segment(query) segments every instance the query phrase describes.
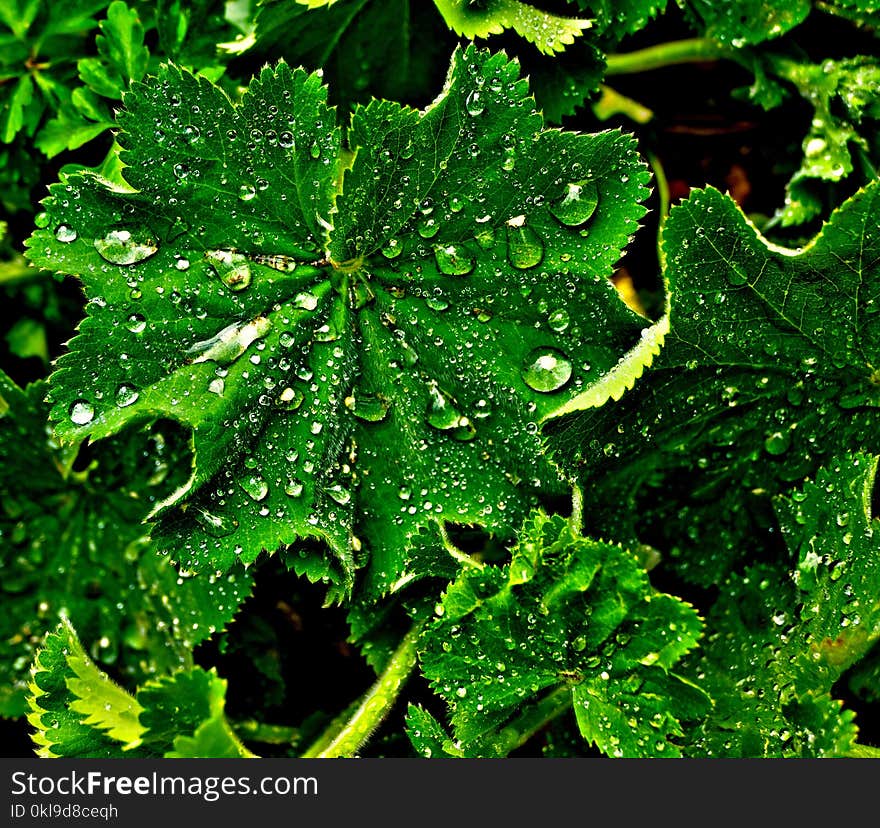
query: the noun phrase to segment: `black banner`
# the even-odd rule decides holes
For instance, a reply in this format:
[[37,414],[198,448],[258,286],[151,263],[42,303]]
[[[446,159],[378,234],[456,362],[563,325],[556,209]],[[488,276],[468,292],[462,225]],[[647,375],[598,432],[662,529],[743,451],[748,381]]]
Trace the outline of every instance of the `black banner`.
[[461,759],[239,760],[77,760],[1,759],[4,797],[0,825],[19,826],[51,825],[182,826],[193,820],[206,827],[215,818],[224,826],[302,825],[341,826],[366,824],[415,826],[448,824],[452,828],[474,825],[635,825],[643,819],[653,824],[709,824],[720,819],[783,820],[788,824],[802,813],[811,825],[856,812],[861,803],[870,810],[871,781],[878,772],[878,760],[670,760],[544,759],[466,760]]

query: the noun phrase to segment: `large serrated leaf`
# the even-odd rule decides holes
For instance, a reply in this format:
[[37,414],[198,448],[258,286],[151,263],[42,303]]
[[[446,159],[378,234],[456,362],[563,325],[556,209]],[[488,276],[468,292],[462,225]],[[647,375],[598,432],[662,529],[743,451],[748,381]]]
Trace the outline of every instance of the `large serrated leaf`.
[[33,262],[81,277],[89,299],[88,314],[52,379],[53,417],[62,440],[99,439],[136,422],[169,416],[193,429],[193,478],[165,502],[159,533],[187,567],[224,568],[305,536],[327,541],[336,563],[309,556],[301,569],[349,588],[362,554],[372,555],[368,589],[377,595],[426,572],[405,572],[407,538],[433,522],[476,523],[508,536],[540,492],[559,491],[555,472],[540,459],[539,422],[614,372],[621,354],[638,347],[648,322],[626,308],[607,279],[642,214],[648,174],[630,137],[611,131],[588,136],[545,129],[514,63],[472,48],[456,51],[445,90],[424,113],[379,101],[354,111],[345,150],[318,77],[282,65],[264,70],[237,105],[206,81],[168,66],[155,81],[132,88],[120,119],[125,175],[133,190],[108,189],[90,175],[69,176],[45,202],[50,224],[28,242]]
[[[772,495],[808,476],[835,453],[873,448],[880,423],[880,316],[877,303],[880,286],[880,186],[876,181],[844,203],[811,243],[798,251],[779,248],[762,238],[730,198],[712,189],[697,191],[673,210],[664,230],[671,327],[659,359],[620,403],[560,419],[547,427],[558,461],[565,464],[578,457],[583,480],[602,485],[594,490],[597,521],[607,528],[620,514],[620,497],[627,503],[646,484],[663,487],[668,476],[680,470],[691,482],[687,497],[722,498],[729,505],[759,495]],[[732,562],[743,550],[718,547],[716,534],[674,532],[669,541],[685,548],[684,556],[702,556],[715,547]]]

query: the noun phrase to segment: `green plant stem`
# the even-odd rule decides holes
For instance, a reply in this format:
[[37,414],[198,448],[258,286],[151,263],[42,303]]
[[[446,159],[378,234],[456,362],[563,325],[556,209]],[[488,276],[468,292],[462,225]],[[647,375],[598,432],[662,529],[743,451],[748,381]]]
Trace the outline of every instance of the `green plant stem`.
[[395,702],[403,685],[415,667],[417,655],[416,645],[426,620],[422,619],[415,623],[391,657],[384,671],[356,705],[350,715],[342,722],[332,724],[328,732],[324,734],[303,754],[301,758],[347,758],[357,754],[388,713]]
[[491,742],[491,750],[493,755],[504,757],[523,745],[541,729],[571,707],[571,691],[568,685],[562,685],[550,693],[503,728]]
[[283,745],[296,744],[299,739],[300,729],[291,726],[270,724],[254,720],[245,720],[231,723],[234,730],[240,738],[250,741],[254,741],[266,744]]
[[623,115],[636,123],[645,124],[651,121],[654,116],[653,111],[634,99],[624,95],[611,87],[603,84],[599,87],[601,95],[598,101],[592,105],[593,112],[597,118],[603,121],[618,114]]
[[880,748],[862,744],[855,744],[852,750],[847,754],[849,758],[871,758],[875,759],[880,758]]
[[681,64],[710,61],[734,56],[734,50],[708,38],[694,38],[664,43],[627,53],[612,54],[607,57],[607,65],[606,76],[639,73]]

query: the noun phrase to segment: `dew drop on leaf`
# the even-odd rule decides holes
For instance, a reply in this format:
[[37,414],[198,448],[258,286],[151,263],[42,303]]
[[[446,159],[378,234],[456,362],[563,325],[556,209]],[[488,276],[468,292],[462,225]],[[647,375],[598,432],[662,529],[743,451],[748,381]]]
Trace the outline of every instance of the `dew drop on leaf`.
[[477,90],[473,90],[467,97],[465,103],[465,107],[468,114],[473,117],[481,115],[485,110],[485,106],[482,94]]
[[443,274],[459,276],[467,275],[473,271],[475,266],[475,257],[462,245],[435,245],[434,250],[437,267]]
[[527,269],[538,265],[542,260],[544,253],[544,243],[538,234],[526,224],[523,217],[518,217],[507,222],[508,257],[511,264],[518,269]]
[[209,250],[205,254],[212,269],[220,279],[229,289],[237,292],[245,289],[250,285],[252,277],[249,263],[247,257],[242,254],[229,250]]
[[144,261],[154,255],[158,250],[158,242],[147,234],[132,234],[130,230],[117,228],[108,231],[104,237],[94,240],[94,246],[101,257],[110,263],[124,266],[131,265]]
[[134,386],[124,383],[119,385],[116,391],[115,398],[116,405],[121,408],[134,404],[139,399],[139,392]]
[[66,224],[59,224],[55,231],[55,238],[62,243],[69,243],[74,241],[77,237],[77,231]]
[[238,198],[243,201],[251,201],[256,195],[256,188],[250,184],[243,184],[239,187],[238,194]]
[[563,387],[569,380],[572,374],[572,365],[568,358],[559,350],[548,347],[540,347],[532,350],[527,356],[521,370],[521,375],[525,383],[534,390],[544,393],[554,392]]
[[76,425],[85,425],[93,420],[95,412],[94,407],[87,401],[83,399],[78,399],[71,404],[69,411],[69,415],[72,422]]
[[568,183],[564,196],[549,208],[552,215],[562,224],[573,227],[583,225],[594,213],[598,204],[598,191],[595,182]]
[[355,417],[366,422],[380,422],[387,416],[390,406],[388,402],[377,395],[369,394],[353,394],[345,398],[345,405]]
[[126,328],[133,333],[140,333],[144,331],[146,327],[146,320],[144,316],[138,313],[134,313],[129,315],[126,321]]
[[195,507],[195,513],[197,522],[201,525],[208,534],[214,537],[225,537],[233,533],[238,526],[238,521],[228,515],[224,515],[210,512],[203,508]]
[[349,503],[351,499],[351,493],[339,483],[335,483],[327,488],[328,495],[336,502],[340,505],[345,505]]
[[262,501],[267,496],[269,489],[267,482],[258,474],[248,474],[238,480],[240,486],[251,499],[257,502]]
[[564,309],[558,309],[550,314],[548,318],[548,324],[551,329],[559,333],[563,332],[568,328],[570,321],[569,313]]
[[272,326],[271,320],[261,316],[251,321],[234,323],[224,328],[213,337],[195,343],[185,351],[187,356],[195,357],[192,362],[197,363],[211,360],[223,365],[227,365],[239,358],[254,341],[266,335]]

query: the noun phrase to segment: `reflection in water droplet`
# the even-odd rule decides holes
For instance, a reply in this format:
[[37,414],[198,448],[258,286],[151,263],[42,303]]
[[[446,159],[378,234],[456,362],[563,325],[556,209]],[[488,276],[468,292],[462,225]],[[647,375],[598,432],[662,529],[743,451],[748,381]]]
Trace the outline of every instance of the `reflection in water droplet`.
[[340,505],[345,505],[349,503],[351,499],[351,493],[339,483],[335,483],[330,486],[326,490],[330,497]]
[[568,358],[560,351],[550,347],[540,347],[532,350],[527,356],[523,364],[521,375],[525,383],[534,390],[544,393],[556,391],[563,387],[572,376],[572,365]]
[[434,218],[429,216],[419,220],[417,224],[417,231],[422,238],[427,239],[433,238],[439,232],[440,226]]
[[69,416],[72,422],[76,425],[85,425],[93,420],[95,413],[94,407],[87,401],[83,399],[79,399],[73,402],[69,409]]
[[338,340],[340,337],[340,333],[332,323],[325,323],[317,328],[314,332],[313,337],[314,341],[319,342],[330,342]]
[[256,502],[262,501],[267,496],[269,489],[267,482],[258,474],[248,474],[238,480],[240,486],[250,498]]
[[204,529],[209,534],[214,537],[225,537],[233,533],[238,526],[238,521],[234,518],[230,516],[217,513],[213,513],[203,508],[197,506],[194,507],[196,520]]
[[225,381],[221,378],[215,378],[209,383],[208,387],[208,391],[212,393],[217,394],[218,396],[223,394],[225,387]]
[[784,431],[778,431],[771,434],[765,439],[764,447],[768,454],[775,456],[783,455],[791,445],[791,433],[788,429]]
[[482,95],[478,90],[474,90],[466,97],[465,108],[469,115],[475,117],[481,115],[485,110],[485,106]]
[[183,352],[188,356],[194,356],[193,362],[197,363],[212,360],[222,365],[229,364],[242,355],[252,342],[265,336],[272,326],[271,320],[261,316],[251,321],[234,323],[226,327],[209,339],[197,342]]
[[549,208],[552,215],[564,225],[573,227],[584,224],[594,213],[598,204],[598,191],[596,183],[591,181],[584,181],[568,184],[566,191],[562,198]]
[[253,199],[256,194],[256,189],[253,185],[245,183],[240,186],[238,192],[238,198],[243,201],[248,201]]
[[396,238],[389,238],[381,249],[382,254],[389,259],[397,258],[403,251],[403,246],[400,240]]
[[552,330],[560,333],[565,331],[568,327],[570,322],[570,317],[568,313],[565,309],[558,309],[549,315],[548,320],[548,324]]
[[126,407],[131,405],[137,401],[139,397],[139,392],[134,386],[123,383],[118,386],[115,396],[116,405],[119,407]]
[[476,430],[472,422],[459,411],[452,397],[438,386],[436,382],[431,382],[428,386],[429,399],[426,414],[426,422],[435,429],[448,432],[456,439],[467,442],[476,436]]
[[144,331],[146,327],[146,319],[142,314],[133,313],[126,319],[126,326],[129,331],[133,333],[139,333]]
[[387,416],[390,406],[389,402],[379,395],[354,393],[344,399],[344,403],[354,416],[365,422],[380,422]]
[[463,245],[435,245],[434,250],[436,263],[439,270],[446,275],[462,276],[471,273],[475,266],[475,258]]
[[141,262],[153,256],[158,250],[158,241],[142,231],[133,233],[126,229],[111,229],[103,238],[93,240],[94,246],[103,259],[114,264],[127,266]]
[[299,390],[288,386],[282,390],[276,399],[276,405],[289,410],[296,410],[302,403],[304,399],[304,394]]
[[544,243],[538,234],[526,224],[523,217],[518,217],[507,222],[508,259],[513,266],[519,269],[526,269],[536,266],[541,262],[544,252]]
[[300,480],[293,478],[289,478],[284,488],[286,494],[291,497],[297,498],[301,496],[304,489],[304,485]]
[[242,291],[250,285],[252,276],[248,259],[242,254],[229,250],[208,250],[205,254],[210,266],[224,285],[234,291]]
[[55,238],[62,243],[69,243],[74,241],[78,235],[76,230],[65,224],[60,224],[55,231]]

